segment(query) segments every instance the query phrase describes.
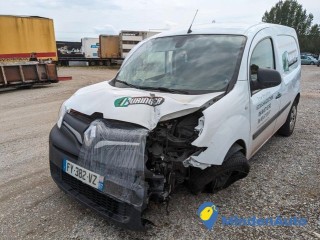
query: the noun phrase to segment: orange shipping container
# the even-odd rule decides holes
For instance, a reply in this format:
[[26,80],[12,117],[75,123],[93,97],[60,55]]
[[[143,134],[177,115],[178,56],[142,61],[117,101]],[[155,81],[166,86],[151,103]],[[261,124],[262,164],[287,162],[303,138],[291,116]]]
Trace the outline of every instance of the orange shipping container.
[[14,16],[4,15],[0,15],[0,61],[15,60],[28,60],[32,52],[36,53],[38,59],[48,59],[57,60],[57,54],[54,30],[53,20],[48,18],[38,17]]
[[119,36],[113,35],[100,35],[99,38],[99,57],[102,58],[118,58],[120,57],[119,48],[120,48],[119,41]]

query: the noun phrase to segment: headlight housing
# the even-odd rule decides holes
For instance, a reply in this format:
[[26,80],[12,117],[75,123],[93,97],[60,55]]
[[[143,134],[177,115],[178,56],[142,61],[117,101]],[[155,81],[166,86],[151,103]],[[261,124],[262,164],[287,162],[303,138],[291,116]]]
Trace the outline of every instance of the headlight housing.
[[57,125],[60,130],[63,121],[64,115],[68,112],[68,108],[66,107],[65,102],[61,105],[58,117]]
[[199,135],[200,136],[202,132],[204,127],[205,117],[203,116],[198,119],[198,124],[195,128],[196,132],[197,131]]

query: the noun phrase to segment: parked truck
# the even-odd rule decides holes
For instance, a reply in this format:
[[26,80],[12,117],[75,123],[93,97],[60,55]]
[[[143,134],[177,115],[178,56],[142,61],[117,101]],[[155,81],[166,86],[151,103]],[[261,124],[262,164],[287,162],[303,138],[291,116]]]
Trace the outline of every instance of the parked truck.
[[59,56],[58,62],[62,65],[68,66],[70,61],[78,61],[87,62],[91,66],[100,65],[100,66],[104,65],[109,66],[113,64],[121,64],[124,59],[132,48],[140,42],[147,38],[153,36],[159,32],[141,31],[128,31],[122,30],[119,35],[100,35],[99,38],[81,38],[81,51],[82,55],[66,55],[66,54]]
[[[113,45],[115,40],[109,40],[109,36],[101,35],[99,38],[82,38],[80,43],[80,52],[77,54],[65,54],[59,53],[58,65],[69,66],[69,62],[87,62],[91,66],[100,65],[100,66],[104,65],[109,66],[123,60],[120,56],[119,51],[119,47],[117,46],[110,45],[110,41]],[[70,53],[72,52],[72,47],[74,44],[64,42],[65,46],[61,49],[67,48]],[[102,45],[103,53],[100,52],[100,47]],[[112,38],[117,36],[110,36]],[[57,44],[58,46],[58,41]]]
[[48,18],[33,16],[22,16],[0,15],[0,62],[15,61],[28,61],[32,53],[36,54],[37,59],[48,59],[57,60],[57,54],[54,30],[53,20]]

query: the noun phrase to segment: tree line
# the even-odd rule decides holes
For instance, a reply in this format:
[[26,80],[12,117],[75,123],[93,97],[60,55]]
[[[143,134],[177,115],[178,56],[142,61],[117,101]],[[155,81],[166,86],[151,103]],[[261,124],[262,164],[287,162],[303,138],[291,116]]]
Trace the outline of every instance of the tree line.
[[301,52],[308,52],[316,54],[320,54],[320,25],[312,23],[314,17],[312,13],[307,13],[306,9],[300,4],[295,0],[287,0],[283,1],[280,1],[273,6],[270,10],[265,12],[263,18],[262,16],[262,21],[268,23],[272,23],[284,25],[291,27],[295,29],[297,33]]

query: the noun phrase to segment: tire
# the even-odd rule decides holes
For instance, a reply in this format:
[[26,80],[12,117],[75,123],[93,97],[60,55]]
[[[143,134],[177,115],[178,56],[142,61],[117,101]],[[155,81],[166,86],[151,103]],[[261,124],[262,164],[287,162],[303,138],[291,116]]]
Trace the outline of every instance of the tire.
[[96,62],[94,61],[90,61],[89,64],[91,66],[95,66],[96,64]]
[[111,66],[111,61],[107,60],[105,63],[106,66]]
[[218,165],[212,166],[203,170],[196,168],[192,168],[190,173],[189,188],[193,194],[197,194],[203,191],[214,193],[226,188],[235,182],[247,176],[249,172],[250,167],[246,158],[244,154],[240,150],[224,161],[222,165]]
[[312,62],[311,61],[310,65],[314,65],[316,63]]
[[278,134],[283,136],[288,137],[293,133],[296,121],[297,115],[297,107],[298,105],[296,101],[295,101],[292,106],[288,115],[286,121],[282,127],[278,130]]

